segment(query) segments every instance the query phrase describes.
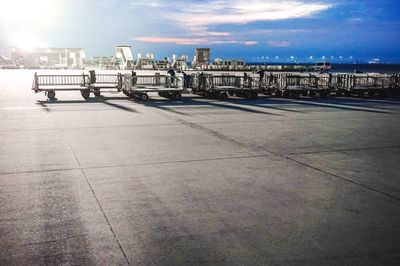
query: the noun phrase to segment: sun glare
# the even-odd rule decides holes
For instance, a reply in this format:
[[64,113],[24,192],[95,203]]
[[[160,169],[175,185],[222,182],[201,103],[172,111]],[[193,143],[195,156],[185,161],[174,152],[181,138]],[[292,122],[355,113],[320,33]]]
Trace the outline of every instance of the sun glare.
[[57,8],[57,1],[51,0],[0,0],[0,6],[1,10],[0,14],[0,18],[3,23],[23,23],[46,22],[51,22],[52,19]]

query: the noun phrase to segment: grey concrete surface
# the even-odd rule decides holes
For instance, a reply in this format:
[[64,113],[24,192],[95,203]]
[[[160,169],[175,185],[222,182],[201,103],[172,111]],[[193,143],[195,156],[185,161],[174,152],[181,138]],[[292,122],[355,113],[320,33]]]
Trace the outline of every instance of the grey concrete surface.
[[85,265],[380,265],[397,265],[400,260],[400,99],[347,98],[286,100],[263,97],[257,100],[230,99],[224,102],[185,95],[182,102],[173,102],[153,95],[150,101],[142,103],[114,93],[104,93],[103,97],[86,101],[76,92],[57,92],[57,101],[48,102],[43,94],[34,94],[30,89],[34,71],[0,71],[0,265],[52,264]]

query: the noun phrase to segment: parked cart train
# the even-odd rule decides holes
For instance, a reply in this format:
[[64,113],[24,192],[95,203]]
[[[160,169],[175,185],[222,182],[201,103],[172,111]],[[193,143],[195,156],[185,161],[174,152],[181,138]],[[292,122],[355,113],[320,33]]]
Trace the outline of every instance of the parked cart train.
[[196,73],[191,75],[191,83],[190,81],[191,89],[193,94],[202,95],[206,97],[218,98],[224,100],[230,96],[234,96],[246,98],[250,98],[254,99],[258,97],[259,89],[260,89],[258,76],[252,75],[246,73],[242,76],[238,76],[226,74],[219,75],[211,74],[200,73]]
[[96,74],[95,71],[89,71],[89,74],[83,73],[79,75],[72,74],[64,75],[44,75],[35,73],[32,88],[36,93],[40,92],[44,92],[49,99],[54,99],[56,95],[56,91],[80,91],[83,98],[88,99],[91,93],[99,97],[102,90],[116,90],[117,92],[121,91],[122,85],[122,76],[120,73],[114,74]]
[[200,72],[189,75],[185,74],[178,76],[171,70],[165,74],[155,73],[148,75],[138,75],[134,72],[127,74],[98,74],[92,71],[88,73],[64,75],[39,75],[35,72],[32,88],[35,92],[44,92],[49,99],[54,99],[56,91],[80,91],[85,99],[89,98],[91,93],[99,97],[102,91],[112,91],[121,92],[130,97],[138,98],[144,101],[149,100],[149,93],[157,93],[162,97],[180,101],[183,92],[190,89],[192,93],[206,97],[217,98],[223,100],[231,96],[253,99],[257,98],[260,92],[269,95],[273,95],[277,97],[296,98],[303,96],[324,98],[330,96],[358,96],[362,97],[366,95],[372,96],[377,95],[382,96],[398,94],[400,90],[400,74],[341,74],[290,73],[276,73],[260,71],[256,73],[244,73],[240,75],[213,73],[214,74]]
[[135,97],[146,102],[149,98],[148,93],[153,92],[157,92],[159,96],[175,100],[180,100],[183,89],[183,82],[181,77],[176,77],[174,72],[170,72],[166,75],[160,75],[158,72],[154,75],[138,75],[133,71],[132,74],[128,74],[124,75],[124,81],[122,90],[124,94],[130,97]]

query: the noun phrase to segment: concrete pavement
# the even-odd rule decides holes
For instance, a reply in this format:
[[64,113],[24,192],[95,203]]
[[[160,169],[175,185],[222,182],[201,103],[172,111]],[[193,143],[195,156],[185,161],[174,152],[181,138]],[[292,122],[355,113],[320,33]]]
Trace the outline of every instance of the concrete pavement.
[[231,99],[225,102],[197,97],[184,97],[183,102],[174,102],[155,96],[147,103],[137,102],[120,94],[106,94],[98,99],[83,100],[78,92],[58,92],[56,102],[48,102],[43,94],[34,94],[30,89],[33,71],[0,71],[0,265],[46,264],[99,265],[287,265],[400,264],[400,99],[361,99],[353,98],[285,100],[262,97],[258,100]]

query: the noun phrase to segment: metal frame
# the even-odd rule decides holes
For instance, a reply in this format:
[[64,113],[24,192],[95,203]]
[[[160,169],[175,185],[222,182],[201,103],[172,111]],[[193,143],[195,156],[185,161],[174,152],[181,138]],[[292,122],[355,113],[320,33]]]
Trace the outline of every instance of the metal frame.
[[159,96],[166,98],[177,100],[181,99],[181,94],[183,90],[183,82],[181,77],[172,76],[168,75],[161,75],[157,73],[154,75],[147,75],[125,74],[123,80],[122,90],[124,94],[130,97],[135,97],[145,101],[149,99],[148,93],[153,92],[157,92]]
[[35,72],[32,86],[32,90],[36,93],[40,92],[44,92],[46,96],[50,99],[55,99],[55,91],[81,91],[83,97],[87,96],[89,89],[88,75],[84,74],[78,75],[39,75]]
[[257,98],[260,87],[259,76],[246,74],[243,76],[238,76],[226,74],[218,75],[202,73],[196,73],[192,74],[191,81],[192,94],[202,95],[206,97],[210,97],[214,98],[225,99],[229,96],[235,96],[249,98]]

